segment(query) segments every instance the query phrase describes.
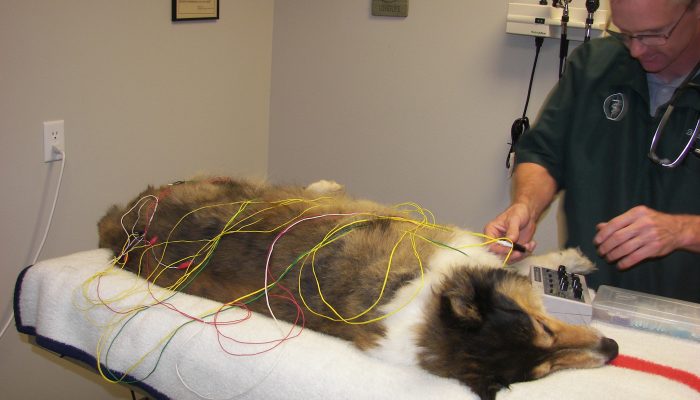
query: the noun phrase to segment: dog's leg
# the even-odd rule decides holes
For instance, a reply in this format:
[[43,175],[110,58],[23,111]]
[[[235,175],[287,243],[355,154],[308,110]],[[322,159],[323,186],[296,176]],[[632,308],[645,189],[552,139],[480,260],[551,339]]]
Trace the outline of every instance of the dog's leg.
[[312,192],[319,194],[325,194],[338,193],[344,191],[344,187],[338,183],[334,181],[325,180],[321,180],[308,185],[305,189]]
[[569,248],[552,252],[540,255],[528,257],[512,265],[521,275],[528,275],[530,266],[536,265],[552,269],[557,269],[559,265],[565,265],[569,273],[586,274],[596,269],[595,265],[585,256],[581,252],[578,248]]

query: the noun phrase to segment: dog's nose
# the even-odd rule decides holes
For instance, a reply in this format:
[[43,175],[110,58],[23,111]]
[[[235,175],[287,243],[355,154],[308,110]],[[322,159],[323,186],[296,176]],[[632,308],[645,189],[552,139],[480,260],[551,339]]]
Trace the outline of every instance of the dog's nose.
[[607,357],[608,362],[612,360],[618,356],[619,347],[616,341],[609,338],[605,337],[601,339],[600,348],[601,353]]

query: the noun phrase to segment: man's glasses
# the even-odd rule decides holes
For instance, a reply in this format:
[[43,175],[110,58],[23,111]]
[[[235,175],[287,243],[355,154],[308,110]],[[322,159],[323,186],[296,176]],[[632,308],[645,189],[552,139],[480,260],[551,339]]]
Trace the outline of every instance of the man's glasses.
[[630,35],[608,29],[605,30],[607,34],[619,40],[627,46],[633,40],[637,40],[647,46],[660,46],[665,45],[682,19],[693,3],[691,2],[670,29],[666,33],[650,34],[644,34]]

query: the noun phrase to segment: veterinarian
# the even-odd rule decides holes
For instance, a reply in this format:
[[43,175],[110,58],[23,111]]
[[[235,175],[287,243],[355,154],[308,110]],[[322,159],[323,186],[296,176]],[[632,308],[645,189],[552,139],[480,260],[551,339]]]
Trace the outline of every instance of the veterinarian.
[[[593,289],[603,284],[696,302],[700,301],[700,140],[692,138],[700,117],[700,0],[610,0],[613,28],[620,31],[607,37],[589,41],[572,52],[564,75],[548,98],[535,125],[518,143],[513,181],[514,188],[511,206],[484,227],[485,234],[496,237],[505,236],[523,245],[530,253],[536,247],[533,238],[538,220],[560,190],[566,191],[563,201],[568,233],[566,247],[579,247],[599,268],[586,279]],[[504,254],[508,248],[494,245],[493,250]],[[652,147],[652,139],[661,123],[656,144]],[[515,251],[514,261],[525,255]],[[691,144],[683,157],[685,144]]]

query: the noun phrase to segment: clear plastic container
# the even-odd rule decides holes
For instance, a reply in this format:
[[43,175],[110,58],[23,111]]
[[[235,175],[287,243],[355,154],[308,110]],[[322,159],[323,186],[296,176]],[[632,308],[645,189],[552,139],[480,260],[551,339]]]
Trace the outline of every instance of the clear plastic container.
[[665,334],[676,337],[700,342],[700,304],[633,291],[602,285],[599,289],[592,303],[593,308],[592,319],[612,324]]

